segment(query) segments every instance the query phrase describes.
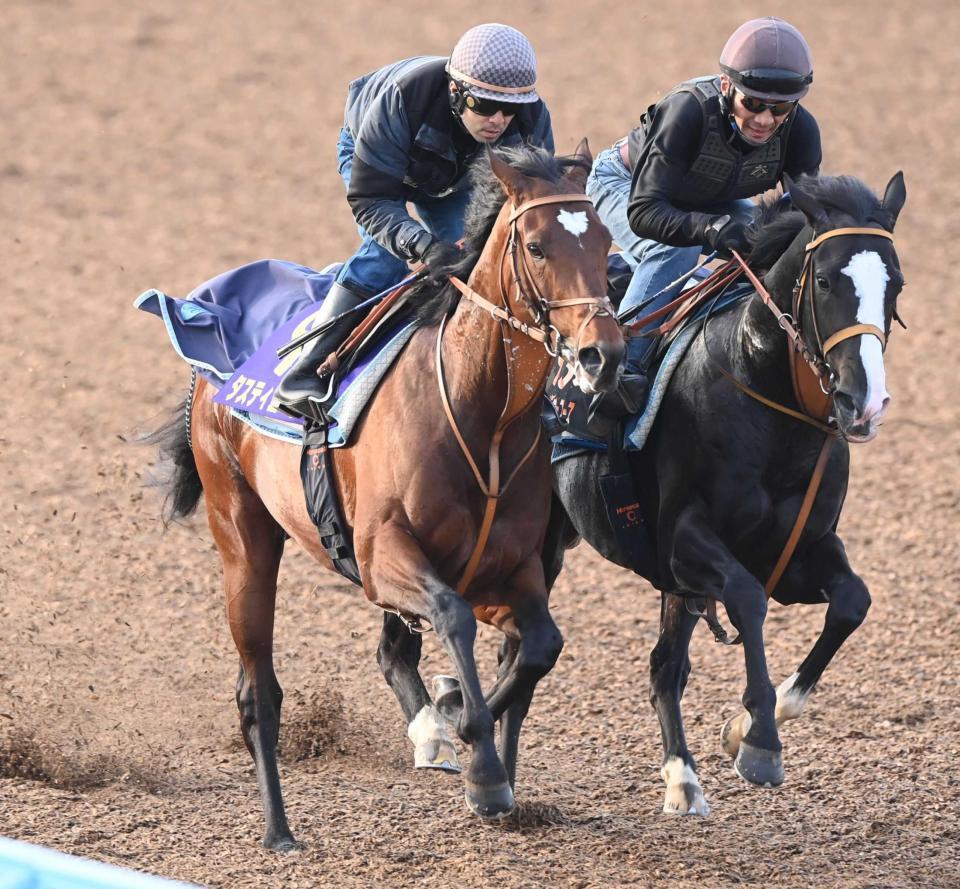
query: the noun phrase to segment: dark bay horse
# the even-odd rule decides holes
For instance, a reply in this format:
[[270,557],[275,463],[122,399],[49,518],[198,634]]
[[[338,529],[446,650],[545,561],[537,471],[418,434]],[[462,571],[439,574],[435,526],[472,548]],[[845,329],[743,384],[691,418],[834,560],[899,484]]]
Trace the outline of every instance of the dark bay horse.
[[[779,785],[784,777],[778,723],[799,716],[810,692],[844,641],[863,621],[871,600],[865,584],[851,569],[836,527],[847,489],[850,443],[872,439],[889,404],[882,356],[903,281],[891,233],[906,196],[902,174],[894,175],[881,202],[856,178],[803,179],[789,188],[793,207],[769,206],[760,218],[750,258],[772,297],[774,312],[755,294],[708,318],[671,380],[645,448],[627,455],[644,520],[655,542],[657,555],[638,571],[662,591],[660,636],[651,656],[651,701],[660,721],[664,750],[665,812],[707,814],[708,808],[684,735],[680,703],[690,669],[688,646],[698,616],[694,599],[722,601],[743,642],[747,683],[742,700],[746,711],[726,724],[721,741],[741,777],[761,785]],[[556,501],[545,556],[549,582],[559,573],[565,547],[580,535],[608,559],[627,567],[599,497],[598,478],[610,471],[605,454],[567,458],[555,467]],[[775,690],[768,676],[762,631],[767,606],[766,585],[778,603],[828,603],[823,631],[799,669]],[[833,416],[832,428],[773,409],[740,387],[802,415],[791,381],[789,342],[782,325],[798,328],[803,345],[822,372],[823,406]],[[819,462],[824,474],[796,548],[778,582],[773,575]],[[791,306],[798,279],[805,280],[800,311]]]
[[[490,156],[477,174],[463,261],[447,271],[459,281],[469,273],[463,299],[451,283],[421,282],[409,299],[422,305],[421,324],[373,397],[350,446],[330,451],[336,486],[355,549],[365,596],[386,611],[377,658],[399,700],[423,765],[451,765],[439,755],[454,757],[438,713],[418,672],[421,638],[406,629],[424,619],[433,627],[455,665],[464,701],[457,734],[473,749],[465,780],[467,805],[483,817],[499,817],[512,811],[519,732],[537,683],[555,664],[563,640],[549,613],[541,553],[550,509],[551,475],[547,447],[540,434],[540,402],[553,351],[560,349],[577,363],[580,385],[588,392],[613,388],[623,352],[622,335],[604,291],[610,237],[583,192],[591,158],[584,140],[573,159],[559,160],[533,148]],[[284,812],[276,756],[282,693],[273,668],[272,647],[277,573],[286,537],[292,537],[324,567],[332,568],[305,507],[297,447],[258,434],[211,400],[212,387],[201,379],[188,406],[188,428],[180,415],[155,435],[175,462],[169,514],[187,516],[205,493],[209,524],[222,559],[229,624],[242,662],[236,692],[243,738],[254,760],[266,821],[265,846],[282,851],[296,846]],[[485,698],[473,654],[477,619],[501,629],[511,655]],[[501,755],[494,743],[494,724],[501,720]]]

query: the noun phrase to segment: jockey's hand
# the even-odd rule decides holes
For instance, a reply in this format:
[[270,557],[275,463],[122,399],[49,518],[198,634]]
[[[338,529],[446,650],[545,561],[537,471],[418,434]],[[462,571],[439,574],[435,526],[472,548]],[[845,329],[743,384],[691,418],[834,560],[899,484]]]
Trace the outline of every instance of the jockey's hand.
[[710,247],[722,255],[729,257],[734,250],[741,254],[748,253],[749,243],[747,239],[747,227],[744,223],[731,219],[718,228],[715,224],[707,228],[706,239]]
[[464,256],[458,245],[439,239],[434,239],[422,254],[421,259],[428,271],[428,277],[436,281],[444,279],[450,272],[450,268],[460,262]]

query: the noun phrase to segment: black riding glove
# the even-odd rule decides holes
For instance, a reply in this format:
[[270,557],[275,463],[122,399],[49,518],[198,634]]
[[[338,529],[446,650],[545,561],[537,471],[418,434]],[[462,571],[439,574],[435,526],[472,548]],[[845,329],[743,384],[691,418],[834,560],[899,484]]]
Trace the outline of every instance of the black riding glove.
[[719,254],[730,257],[734,250],[741,254],[747,253],[749,246],[747,238],[747,226],[743,223],[728,217],[719,217],[706,229],[705,236],[708,245]]
[[443,279],[449,272],[451,267],[459,263],[463,257],[463,253],[457,245],[440,239],[434,239],[422,253],[420,259],[428,269],[428,277],[435,281]]

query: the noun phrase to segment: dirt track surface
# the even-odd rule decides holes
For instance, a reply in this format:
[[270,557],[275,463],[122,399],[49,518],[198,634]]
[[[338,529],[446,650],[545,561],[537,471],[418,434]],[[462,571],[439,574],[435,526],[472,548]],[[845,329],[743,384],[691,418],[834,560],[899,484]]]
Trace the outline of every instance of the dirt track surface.
[[[211,886],[845,886],[960,886],[958,626],[958,430],[955,337],[960,307],[946,280],[959,236],[955,138],[960,101],[952,80],[960,38],[960,12],[935,2],[769,4],[688,2],[662,11],[648,5],[494,2],[468,20],[439,13],[436,3],[110,3],[91,0],[7,1],[0,9],[0,91],[4,105],[0,175],[4,391],[0,419],[0,834]],[[855,451],[852,483],[841,527],[851,557],[873,592],[871,615],[832,664],[802,719],[782,729],[787,782],[774,792],[740,782],[718,744],[719,727],[737,708],[744,680],[741,651],[720,649],[701,628],[692,643],[693,673],[685,700],[688,735],[713,812],[706,820],[662,816],[659,730],[647,698],[647,665],[657,626],[658,600],[650,588],[581,547],[572,553],[554,596],[555,616],[568,642],[555,672],[542,684],[524,731],[516,818],[496,828],[467,813],[459,778],[414,773],[400,712],[373,659],[381,617],[348,585],[291,551],[281,572],[275,662],[285,691],[282,774],[292,828],[307,848],[285,857],[261,850],[262,818],[250,761],[241,743],[233,697],[236,657],[223,613],[218,560],[203,518],[161,534],[157,493],[143,488],[154,455],[120,440],[183,397],[189,376],[157,320],[129,308],[137,293],[155,286],[177,295],[230,266],[271,255],[319,266],[349,254],[356,238],[333,159],[347,80],[380,64],[420,52],[446,53],[464,28],[482,19],[509,21],[533,38],[561,152],[587,134],[597,151],[628,131],[647,103],[684,77],[710,71],[725,37],[741,20],[767,12],[784,15],[804,30],[815,52],[816,84],[807,102],[824,131],[825,172],[855,174],[879,190],[897,169],[905,170],[908,198],[896,239],[908,284],[900,305],[911,331],[896,333],[886,355],[893,409],[879,439]],[[773,609],[768,620],[769,660],[775,683],[794,671],[820,629],[821,608]],[[447,672],[449,662],[428,637],[423,674]],[[491,677],[497,638],[487,629],[478,640],[485,676]]]

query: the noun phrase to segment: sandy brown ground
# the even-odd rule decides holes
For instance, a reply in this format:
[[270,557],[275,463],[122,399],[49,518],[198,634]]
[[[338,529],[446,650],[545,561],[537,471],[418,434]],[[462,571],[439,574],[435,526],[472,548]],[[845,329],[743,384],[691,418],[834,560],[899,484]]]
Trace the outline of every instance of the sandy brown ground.
[[[107,2],[103,0],[6,0],[0,8],[2,314],[0,442],[0,834],[215,887],[410,886],[960,886],[958,625],[957,299],[946,282],[958,239],[956,152],[960,15],[954,5],[928,0],[892,2],[621,4],[498,0],[462,17],[433,3]],[[307,849],[285,858],[261,850],[261,807],[232,702],[236,657],[223,615],[218,560],[203,519],[161,535],[157,493],[143,488],[154,455],[123,443],[119,434],[148,425],[183,395],[188,377],[158,321],[129,307],[148,286],[181,295],[209,275],[257,257],[278,256],[317,266],[349,254],[356,237],[332,158],[348,79],[389,60],[421,52],[445,53],[465,27],[484,19],[510,21],[534,39],[561,151],[587,133],[597,151],[627,131],[650,100],[686,76],[709,71],[726,35],[745,17],[777,12],[802,27],[815,50],[816,84],[807,104],[822,123],[826,172],[856,174],[879,190],[898,168],[905,171],[909,197],[896,237],[908,284],[900,305],[911,331],[896,334],[887,355],[894,409],[878,441],[857,450],[842,532],[876,602],[867,622],[834,662],[802,720],[783,729],[787,783],[775,792],[748,787],[736,777],[718,745],[718,727],[738,708],[743,658],[697,631],[686,708],[689,735],[714,812],[708,819],[671,819],[661,815],[660,735],[647,699],[646,664],[656,633],[657,597],[646,585],[581,548],[572,554],[553,601],[568,645],[527,720],[519,784],[520,816],[504,827],[484,826],[466,812],[458,778],[414,773],[399,711],[373,660],[381,616],[347,585],[293,551],[283,567],[276,638],[278,674],[285,689],[283,778],[292,826]],[[820,628],[822,609],[775,609],[769,617],[769,659],[776,682],[796,668]],[[448,669],[434,638],[426,639],[426,675]],[[497,639],[487,630],[478,641],[489,676]]]

